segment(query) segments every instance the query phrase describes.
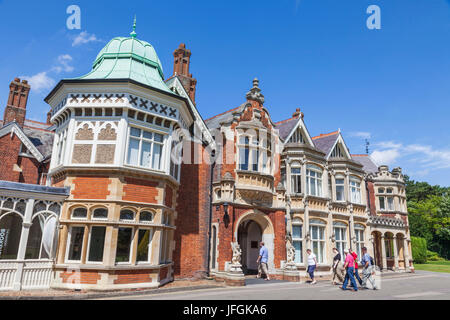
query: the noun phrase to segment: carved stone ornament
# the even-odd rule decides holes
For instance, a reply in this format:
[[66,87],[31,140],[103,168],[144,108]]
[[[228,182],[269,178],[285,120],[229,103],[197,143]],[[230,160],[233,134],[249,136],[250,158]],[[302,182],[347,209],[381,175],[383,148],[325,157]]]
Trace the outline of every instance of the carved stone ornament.
[[285,265],[285,269],[296,269],[295,262],[295,248],[293,245],[290,237],[287,237],[286,242],[287,257],[287,261]]
[[241,265],[241,259],[242,251],[239,244],[236,242],[231,242],[231,246],[233,255],[231,263],[230,270],[232,272],[242,272]]
[[261,103],[261,106],[264,102],[264,97],[262,93],[261,94],[261,90],[259,87],[259,81],[256,77],[253,81],[253,86],[247,94],[246,97],[249,100],[257,101],[257,102]]

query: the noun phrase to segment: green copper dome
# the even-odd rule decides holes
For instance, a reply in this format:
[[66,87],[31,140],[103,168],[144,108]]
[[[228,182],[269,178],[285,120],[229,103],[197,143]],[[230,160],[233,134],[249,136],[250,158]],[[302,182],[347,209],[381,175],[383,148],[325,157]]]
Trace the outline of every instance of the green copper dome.
[[97,56],[93,64],[93,70],[89,73],[77,79],[131,79],[141,83],[147,85],[169,92],[171,92],[165,83],[161,63],[152,45],[147,42],[137,39],[134,29],[130,37],[117,37],[112,39],[100,52]]

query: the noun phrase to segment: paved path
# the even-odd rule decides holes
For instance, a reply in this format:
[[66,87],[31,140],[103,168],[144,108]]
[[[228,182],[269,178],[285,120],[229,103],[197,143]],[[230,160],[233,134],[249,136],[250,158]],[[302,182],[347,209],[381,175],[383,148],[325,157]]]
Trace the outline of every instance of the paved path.
[[263,284],[254,282],[243,287],[229,287],[214,289],[208,289],[173,293],[140,295],[114,298],[109,299],[144,300],[263,300],[271,299],[280,300],[318,300],[351,299],[375,300],[384,299],[393,300],[416,299],[435,299],[450,300],[450,274],[421,271],[416,271],[416,274],[407,274],[383,276],[381,280],[381,290],[375,290],[343,291],[337,286],[333,286],[327,281],[319,282],[315,285],[304,283],[280,282],[266,282]]

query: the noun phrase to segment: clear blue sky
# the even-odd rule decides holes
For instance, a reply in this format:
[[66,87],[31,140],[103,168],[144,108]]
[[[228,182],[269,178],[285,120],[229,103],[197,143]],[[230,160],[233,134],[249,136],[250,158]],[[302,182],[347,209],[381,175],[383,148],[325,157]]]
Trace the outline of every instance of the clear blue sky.
[[[42,100],[59,79],[79,76],[88,72],[97,53],[112,37],[130,34],[133,16],[137,14],[137,37],[151,43],[156,48],[167,78],[172,74],[172,52],[183,41],[192,52],[191,71],[198,81],[197,94],[198,109],[205,119],[242,103],[254,77],[258,77],[273,121],[287,119],[299,106],[305,114],[305,121],[312,136],[341,128],[351,153],[364,153],[364,137],[370,135],[371,149],[374,158],[393,167],[400,166],[414,179],[450,186],[450,0],[367,0],[203,1],[63,1],[28,1],[0,0],[0,102],[2,111],[6,102],[9,82],[16,76],[28,76],[34,84],[27,111],[29,118],[44,121],[49,107]],[[66,7],[76,3],[81,9],[81,30],[67,30],[66,25]],[[381,30],[370,30],[366,28],[367,8],[371,3],[381,7]]]

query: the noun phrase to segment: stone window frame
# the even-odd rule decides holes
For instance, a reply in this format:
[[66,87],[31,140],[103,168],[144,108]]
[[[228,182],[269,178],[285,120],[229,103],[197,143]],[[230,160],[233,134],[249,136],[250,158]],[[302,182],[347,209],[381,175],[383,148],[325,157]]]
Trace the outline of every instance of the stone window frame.
[[[71,220],[80,221],[84,221],[88,220],[89,216],[89,210],[86,206],[80,205],[75,205],[71,207],[70,208],[70,218]],[[86,216],[84,217],[74,217],[74,211],[78,209],[82,209],[86,210]]]
[[[88,234],[87,245],[85,253],[86,256],[85,257],[86,264],[103,264],[105,253],[105,242],[106,238],[107,226],[105,225],[97,225],[93,224],[95,225],[89,225],[88,228]],[[92,232],[92,228],[95,227],[101,227],[105,228],[105,234],[103,242],[103,254],[102,261],[91,261],[89,260],[89,256],[91,244]],[[98,209],[100,208],[95,208]]]
[[[108,207],[99,205],[97,206],[93,206],[95,207],[90,208],[90,214],[89,216],[90,220],[95,221],[107,221],[109,217],[110,212],[109,211]],[[102,209],[106,210],[107,214],[107,216],[106,218],[102,217],[101,218],[97,217],[94,217],[94,214],[96,210],[100,210],[98,209]]]
[[[68,263],[81,263],[83,260],[83,254],[85,246],[86,245],[84,239],[86,232],[86,225],[80,224],[73,224],[68,227],[68,231],[66,243],[65,262]],[[73,234],[73,228],[74,228],[77,227],[83,228],[83,236],[81,242],[81,252],[80,259],[78,260],[69,260],[70,246]]]
[[354,175],[350,175],[349,180],[349,199],[351,203],[360,204],[362,204],[362,200],[361,185],[362,180],[361,178]]
[[[156,232],[155,228],[151,227],[138,227],[136,231],[137,233],[137,243],[135,255],[136,258],[135,265],[150,264],[152,264],[152,255],[153,251],[152,248],[154,237]],[[139,238],[139,232],[142,230],[146,230],[150,231],[149,235],[149,239],[147,255],[148,255],[147,260],[148,261],[138,261]],[[132,250],[134,250],[134,246],[133,245]]]
[[[92,120],[76,121],[76,123],[73,135],[73,143],[70,162],[76,165],[86,166],[93,165],[112,166],[116,164],[117,152],[117,148],[119,139],[119,125],[118,121],[107,120],[103,121],[98,119],[96,120]],[[115,150],[112,163],[96,163],[97,149],[97,145],[111,145],[115,146]],[[92,145],[89,163],[74,163],[73,160],[74,150],[77,145]],[[99,140],[98,137],[102,130],[106,128],[109,124],[114,130],[116,134],[116,140]],[[88,140],[78,140],[76,136],[79,130],[83,128],[87,124],[88,128],[93,130],[93,138]]]

